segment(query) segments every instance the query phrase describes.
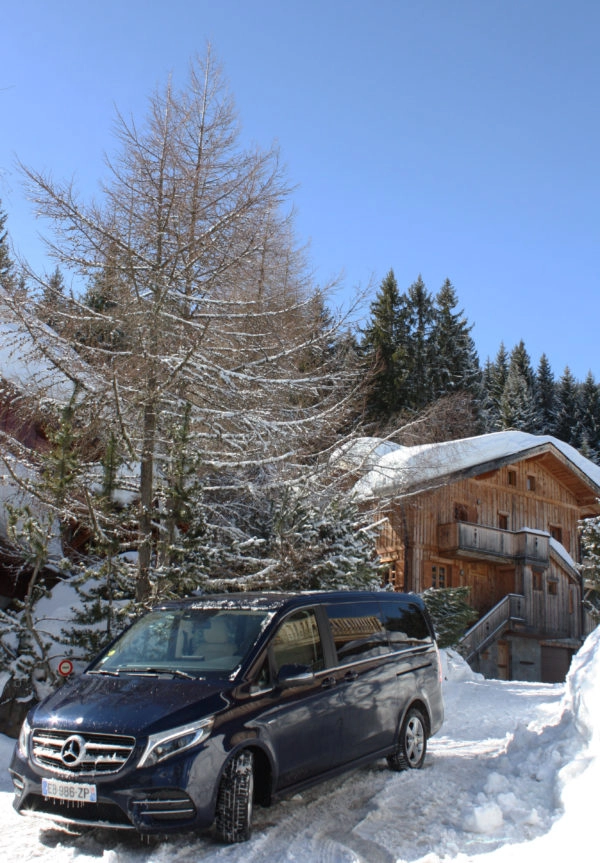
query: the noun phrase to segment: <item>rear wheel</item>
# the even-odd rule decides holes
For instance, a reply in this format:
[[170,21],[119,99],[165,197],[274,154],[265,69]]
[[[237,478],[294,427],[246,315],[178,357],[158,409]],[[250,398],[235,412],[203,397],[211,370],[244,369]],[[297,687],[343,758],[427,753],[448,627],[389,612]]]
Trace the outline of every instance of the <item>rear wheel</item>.
[[427,746],[427,733],[425,721],[422,712],[417,708],[410,708],[405,717],[400,732],[396,752],[386,758],[391,769],[398,771],[409,769],[418,769],[422,767],[425,758]]
[[253,761],[253,754],[248,750],[243,750],[231,758],[226,767],[220,785],[217,799],[215,824],[218,837],[224,842],[233,843],[246,841],[250,837],[253,808],[254,778]]

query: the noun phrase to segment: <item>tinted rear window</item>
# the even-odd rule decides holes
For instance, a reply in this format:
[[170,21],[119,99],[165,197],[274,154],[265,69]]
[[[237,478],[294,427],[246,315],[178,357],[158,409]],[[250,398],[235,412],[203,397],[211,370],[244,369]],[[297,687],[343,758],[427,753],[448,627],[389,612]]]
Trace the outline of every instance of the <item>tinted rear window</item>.
[[360,602],[358,603],[344,603],[327,605],[326,610],[331,626],[339,664],[347,662],[379,655],[389,652],[388,642],[378,602]]
[[420,608],[415,603],[385,602],[382,607],[384,626],[392,649],[397,650],[419,644],[432,643],[432,638],[426,620]]

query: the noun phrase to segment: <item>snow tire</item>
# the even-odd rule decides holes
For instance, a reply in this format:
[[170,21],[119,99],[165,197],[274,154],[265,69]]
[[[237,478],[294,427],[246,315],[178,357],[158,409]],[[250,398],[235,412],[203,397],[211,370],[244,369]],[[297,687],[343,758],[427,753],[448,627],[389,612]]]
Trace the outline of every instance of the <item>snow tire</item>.
[[250,839],[253,807],[254,779],[254,761],[252,752],[248,750],[242,750],[232,757],[227,764],[220,783],[217,799],[215,824],[218,837],[223,841],[229,843],[238,843]]
[[395,771],[401,771],[407,769],[419,769],[423,766],[427,748],[427,737],[426,724],[422,712],[417,708],[410,708],[403,721],[398,740],[396,752],[387,757],[389,767]]

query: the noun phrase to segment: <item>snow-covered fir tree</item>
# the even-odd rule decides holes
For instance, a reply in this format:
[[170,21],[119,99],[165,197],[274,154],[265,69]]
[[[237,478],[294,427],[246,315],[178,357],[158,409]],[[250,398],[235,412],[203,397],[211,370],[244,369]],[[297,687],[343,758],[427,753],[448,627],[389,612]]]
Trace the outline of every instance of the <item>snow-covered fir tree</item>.
[[597,462],[600,457],[600,392],[593,374],[589,371],[583,383],[579,385],[578,398],[577,424],[578,428],[577,435],[580,451],[587,457]]
[[557,383],[556,392],[556,422],[554,434],[560,439],[576,447],[579,445],[578,426],[577,422],[578,410],[578,387],[577,382],[569,368],[567,366]]
[[580,525],[580,531],[582,551],[582,562],[579,567],[583,579],[584,593],[584,606],[596,621],[600,623],[600,516],[582,521]]
[[533,433],[536,429],[537,421],[535,405],[534,374],[523,340],[511,351],[506,377],[499,404],[499,423],[501,428],[506,429],[512,428]]

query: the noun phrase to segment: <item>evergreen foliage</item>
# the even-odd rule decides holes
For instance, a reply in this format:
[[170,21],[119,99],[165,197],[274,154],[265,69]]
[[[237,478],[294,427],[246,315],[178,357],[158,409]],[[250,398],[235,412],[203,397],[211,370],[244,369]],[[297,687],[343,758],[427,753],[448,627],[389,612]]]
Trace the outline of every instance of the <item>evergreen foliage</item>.
[[[362,334],[361,348],[373,369],[367,405],[367,418],[381,428],[398,419],[424,411],[437,401],[465,392],[475,401],[480,398],[481,378],[477,354],[469,325],[462,310],[457,310],[458,302],[455,290],[448,278],[435,298],[427,289],[420,275],[404,294],[400,294],[394,273],[391,269],[381,284],[375,300],[371,305],[371,317]],[[471,433],[477,430],[479,421],[476,410],[471,421]]]
[[362,350],[370,357],[375,371],[374,381],[368,396],[367,412],[370,417],[377,419],[387,418],[397,413],[402,407],[399,394],[400,383],[404,375],[404,370],[400,363],[400,335],[399,330],[402,305],[396,279],[391,269],[382,283],[375,299],[371,304],[371,320],[363,332]]
[[429,588],[422,595],[434,625],[439,647],[444,648],[456,646],[471,624],[477,620],[478,614],[468,603],[469,587],[458,587],[456,588]]
[[539,434],[550,435],[554,434],[556,423],[556,385],[548,357],[544,352],[540,358],[536,376],[535,397],[537,424],[537,430]]
[[416,281],[410,286],[406,295],[402,317],[402,330],[399,348],[400,354],[400,365],[404,370],[400,393],[401,402],[406,407],[418,411],[434,400],[434,367],[438,360],[435,353],[434,316],[433,298],[419,275]]
[[511,352],[507,371],[499,403],[499,424],[502,429],[516,429],[529,432],[534,431],[537,425],[535,405],[534,386],[534,375],[529,356],[522,340]]
[[595,621],[600,623],[600,516],[584,520],[580,524],[580,530],[582,550],[582,562],[579,567],[583,578],[584,594],[584,605]]
[[8,232],[6,228],[7,214],[2,210],[0,201],[0,288],[9,289],[14,289],[16,282],[16,276],[15,269],[9,247]]
[[474,397],[479,394],[480,378],[479,360],[471,332],[473,325],[468,323],[463,310],[457,311],[458,301],[457,295],[451,281],[447,278],[434,301],[435,325],[433,339],[433,389],[436,398],[451,394],[457,390],[470,391]]
[[556,422],[554,435],[563,441],[577,447],[580,443],[577,424],[578,408],[578,389],[577,382],[567,366],[557,384],[556,395]]
[[577,438],[579,442],[579,449],[584,455],[592,460],[597,461],[600,455],[600,391],[591,370],[583,383],[579,385],[577,419]]

